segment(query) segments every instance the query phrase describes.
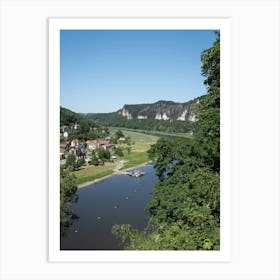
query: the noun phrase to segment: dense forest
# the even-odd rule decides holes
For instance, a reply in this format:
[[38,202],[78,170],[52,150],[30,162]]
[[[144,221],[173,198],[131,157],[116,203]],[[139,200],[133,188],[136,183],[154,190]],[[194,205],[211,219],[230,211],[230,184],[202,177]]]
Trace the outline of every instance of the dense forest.
[[201,52],[201,73],[205,78],[204,83],[207,89],[207,94],[199,106],[200,110],[193,139],[180,139],[172,140],[160,139],[156,144],[152,146],[149,152],[150,157],[156,161],[155,169],[160,180],[155,187],[153,193],[153,199],[147,206],[149,217],[149,223],[145,230],[141,231],[131,228],[131,225],[114,225],[112,229],[113,234],[121,241],[125,249],[130,250],[220,250],[220,244],[220,33],[216,32],[217,37],[212,47]]

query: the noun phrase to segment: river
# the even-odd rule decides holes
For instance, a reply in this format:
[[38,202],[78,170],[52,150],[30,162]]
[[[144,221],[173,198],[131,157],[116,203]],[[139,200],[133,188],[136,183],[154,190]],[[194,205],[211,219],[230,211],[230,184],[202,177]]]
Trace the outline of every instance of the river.
[[118,241],[111,233],[111,229],[114,224],[131,224],[133,228],[140,230],[144,229],[147,224],[147,214],[144,209],[146,205],[152,198],[151,192],[158,180],[153,165],[142,166],[139,170],[145,172],[144,176],[137,178],[126,175],[122,175],[114,176],[101,182],[81,188],[77,191],[79,198],[78,202],[73,204],[73,209],[80,219],[74,221],[66,232],[65,236],[61,237],[60,250],[118,250],[122,249]]

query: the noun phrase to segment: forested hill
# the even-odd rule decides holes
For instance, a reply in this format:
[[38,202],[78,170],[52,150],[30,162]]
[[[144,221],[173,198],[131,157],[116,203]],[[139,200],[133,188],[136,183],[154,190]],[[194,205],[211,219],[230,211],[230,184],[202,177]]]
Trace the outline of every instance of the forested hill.
[[80,114],[85,118],[96,121],[104,125],[130,128],[135,129],[141,129],[174,132],[187,132],[192,130],[194,126],[198,112],[198,105],[203,97],[199,97],[184,103],[178,103],[170,101],[161,100],[151,104],[138,104],[124,105],[121,109],[116,112],[108,113],[96,113]]
[[[72,141],[73,139],[77,139],[85,141],[91,139],[91,140],[95,139],[108,137],[109,133],[109,129],[100,125],[94,121],[86,118],[66,108],[60,107],[60,128],[61,136],[60,141]],[[62,135],[66,131],[69,135]]]
[[60,106],[60,126],[72,126],[76,124],[78,124],[82,126],[90,127],[95,125],[97,124],[93,121],[86,118],[85,118],[79,114],[76,113],[68,109],[64,108]]

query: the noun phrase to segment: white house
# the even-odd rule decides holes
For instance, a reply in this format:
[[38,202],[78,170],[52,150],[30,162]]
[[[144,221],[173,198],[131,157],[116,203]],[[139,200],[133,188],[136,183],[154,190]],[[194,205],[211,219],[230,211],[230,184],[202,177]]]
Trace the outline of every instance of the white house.
[[80,129],[80,125],[79,124],[75,124],[74,126],[74,130],[79,130]]

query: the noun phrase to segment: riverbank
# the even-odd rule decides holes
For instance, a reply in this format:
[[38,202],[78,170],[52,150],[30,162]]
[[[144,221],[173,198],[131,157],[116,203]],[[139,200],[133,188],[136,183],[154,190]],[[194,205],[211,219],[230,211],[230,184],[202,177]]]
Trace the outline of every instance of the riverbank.
[[[85,187],[86,187],[90,185],[95,184],[99,182],[103,181],[115,176],[122,175],[124,175],[118,171],[120,170],[117,170],[113,172],[113,173],[100,178],[87,182],[84,183],[79,185],[78,186],[79,189]],[[148,162],[143,163],[135,166],[123,169],[122,168],[122,172],[126,172],[143,167],[147,165],[152,163],[152,161],[148,161]]]

